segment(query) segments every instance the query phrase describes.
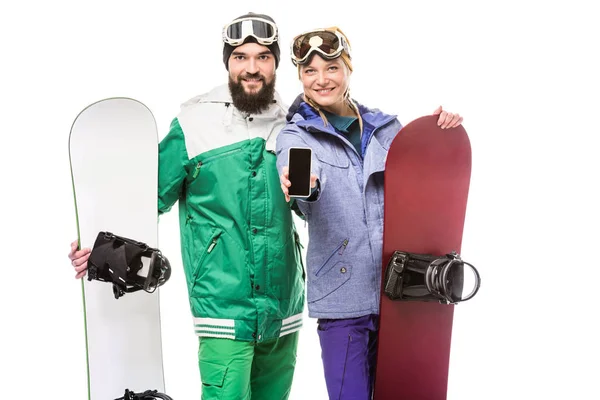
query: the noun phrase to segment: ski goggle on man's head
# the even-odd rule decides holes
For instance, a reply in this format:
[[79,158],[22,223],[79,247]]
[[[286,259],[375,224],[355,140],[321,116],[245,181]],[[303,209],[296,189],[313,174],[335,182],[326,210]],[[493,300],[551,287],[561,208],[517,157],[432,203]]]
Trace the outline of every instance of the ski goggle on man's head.
[[350,47],[347,39],[344,34],[336,29],[317,29],[312,31],[306,32],[295,37],[292,42],[291,49],[291,56],[294,66],[305,64],[310,58],[313,53],[317,52],[320,56],[326,60],[331,60],[340,56],[344,51],[350,59]]
[[262,45],[269,45],[277,41],[278,37],[278,33],[277,26],[273,22],[266,19],[254,17],[248,17],[235,20],[228,24],[223,29],[223,41],[232,46],[238,46],[244,43],[247,38],[251,36],[255,38],[257,42]]

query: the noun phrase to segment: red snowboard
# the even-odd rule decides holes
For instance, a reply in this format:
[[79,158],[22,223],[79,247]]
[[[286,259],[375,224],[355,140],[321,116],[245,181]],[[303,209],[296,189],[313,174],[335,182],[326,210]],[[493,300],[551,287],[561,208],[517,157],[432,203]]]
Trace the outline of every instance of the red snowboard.
[[[441,129],[437,125],[438,116],[426,116],[413,121],[402,129],[391,145],[386,161],[385,182],[383,265],[383,279],[389,261],[395,250],[442,256],[453,251],[460,252],[471,170],[471,151],[469,139],[464,128]],[[454,305],[417,301],[391,301],[382,291],[378,352],[374,400],[446,400],[450,350]]]

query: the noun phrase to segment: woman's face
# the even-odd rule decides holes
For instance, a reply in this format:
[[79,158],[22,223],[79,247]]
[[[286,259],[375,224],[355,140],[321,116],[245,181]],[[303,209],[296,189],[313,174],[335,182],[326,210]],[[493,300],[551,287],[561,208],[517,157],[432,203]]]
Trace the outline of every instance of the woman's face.
[[300,71],[300,78],[302,82],[305,95],[309,97],[325,110],[338,115],[344,115],[348,108],[345,99],[344,95],[348,88],[349,82],[350,72],[341,57],[331,60],[325,60],[316,54],[309,64],[302,65]]

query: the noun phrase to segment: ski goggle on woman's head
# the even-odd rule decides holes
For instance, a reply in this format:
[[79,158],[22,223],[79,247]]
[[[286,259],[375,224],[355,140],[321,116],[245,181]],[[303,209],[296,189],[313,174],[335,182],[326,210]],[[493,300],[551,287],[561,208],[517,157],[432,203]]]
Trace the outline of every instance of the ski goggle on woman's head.
[[232,46],[238,46],[244,43],[247,38],[251,36],[255,38],[257,42],[262,45],[269,45],[277,41],[278,37],[278,31],[275,23],[266,19],[255,17],[248,17],[235,20],[228,24],[223,29],[223,41]]
[[291,45],[291,56],[293,64],[297,66],[307,63],[313,53],[317,53],[326,60],[331,60],[337,58],[344,52],[351,59],[350,46],[348,41],[344,34],[336,28],[330,28],[326,29],[318,29],[303,33],[294,38]]

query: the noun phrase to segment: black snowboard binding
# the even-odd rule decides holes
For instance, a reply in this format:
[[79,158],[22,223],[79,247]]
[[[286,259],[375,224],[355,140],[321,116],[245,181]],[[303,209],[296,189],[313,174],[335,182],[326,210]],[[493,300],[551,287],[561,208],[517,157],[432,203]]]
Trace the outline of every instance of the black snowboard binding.
[[[442,257],[425,254],[417,254],[400,251],[395,251],[388,264],[386,269],[384,285],[384,292],[390,300],[407,301],[435,301],[444,304],[454,304],[471,299],[478,292],[480,285],[480,275],[473,265],[464,262],[455,251]],[[465,264],[472,270],[474,278],[473,289],[467,296],[463,296],[464,282],[464,268]]]
[[[88,261],[88,280],[97,280],[112,283],[114,296],[117,299],[125,294],[141,290],[151,293],[155,291],[157,287],[162,285],[169,279],[171,272],[170,263],[158,249],[151,248],[143,243],[107,232],[99,232]],[[143,269],[142,257],[150,257],[149,270],[146,277],[137,274]]]
[[171,397],[165,394],[157,392],[156,390],[148,390],[142,393],[135,393],[126,389],[124,396],[114,400],[159,400],[157,399],[166,400],[173,400]]

